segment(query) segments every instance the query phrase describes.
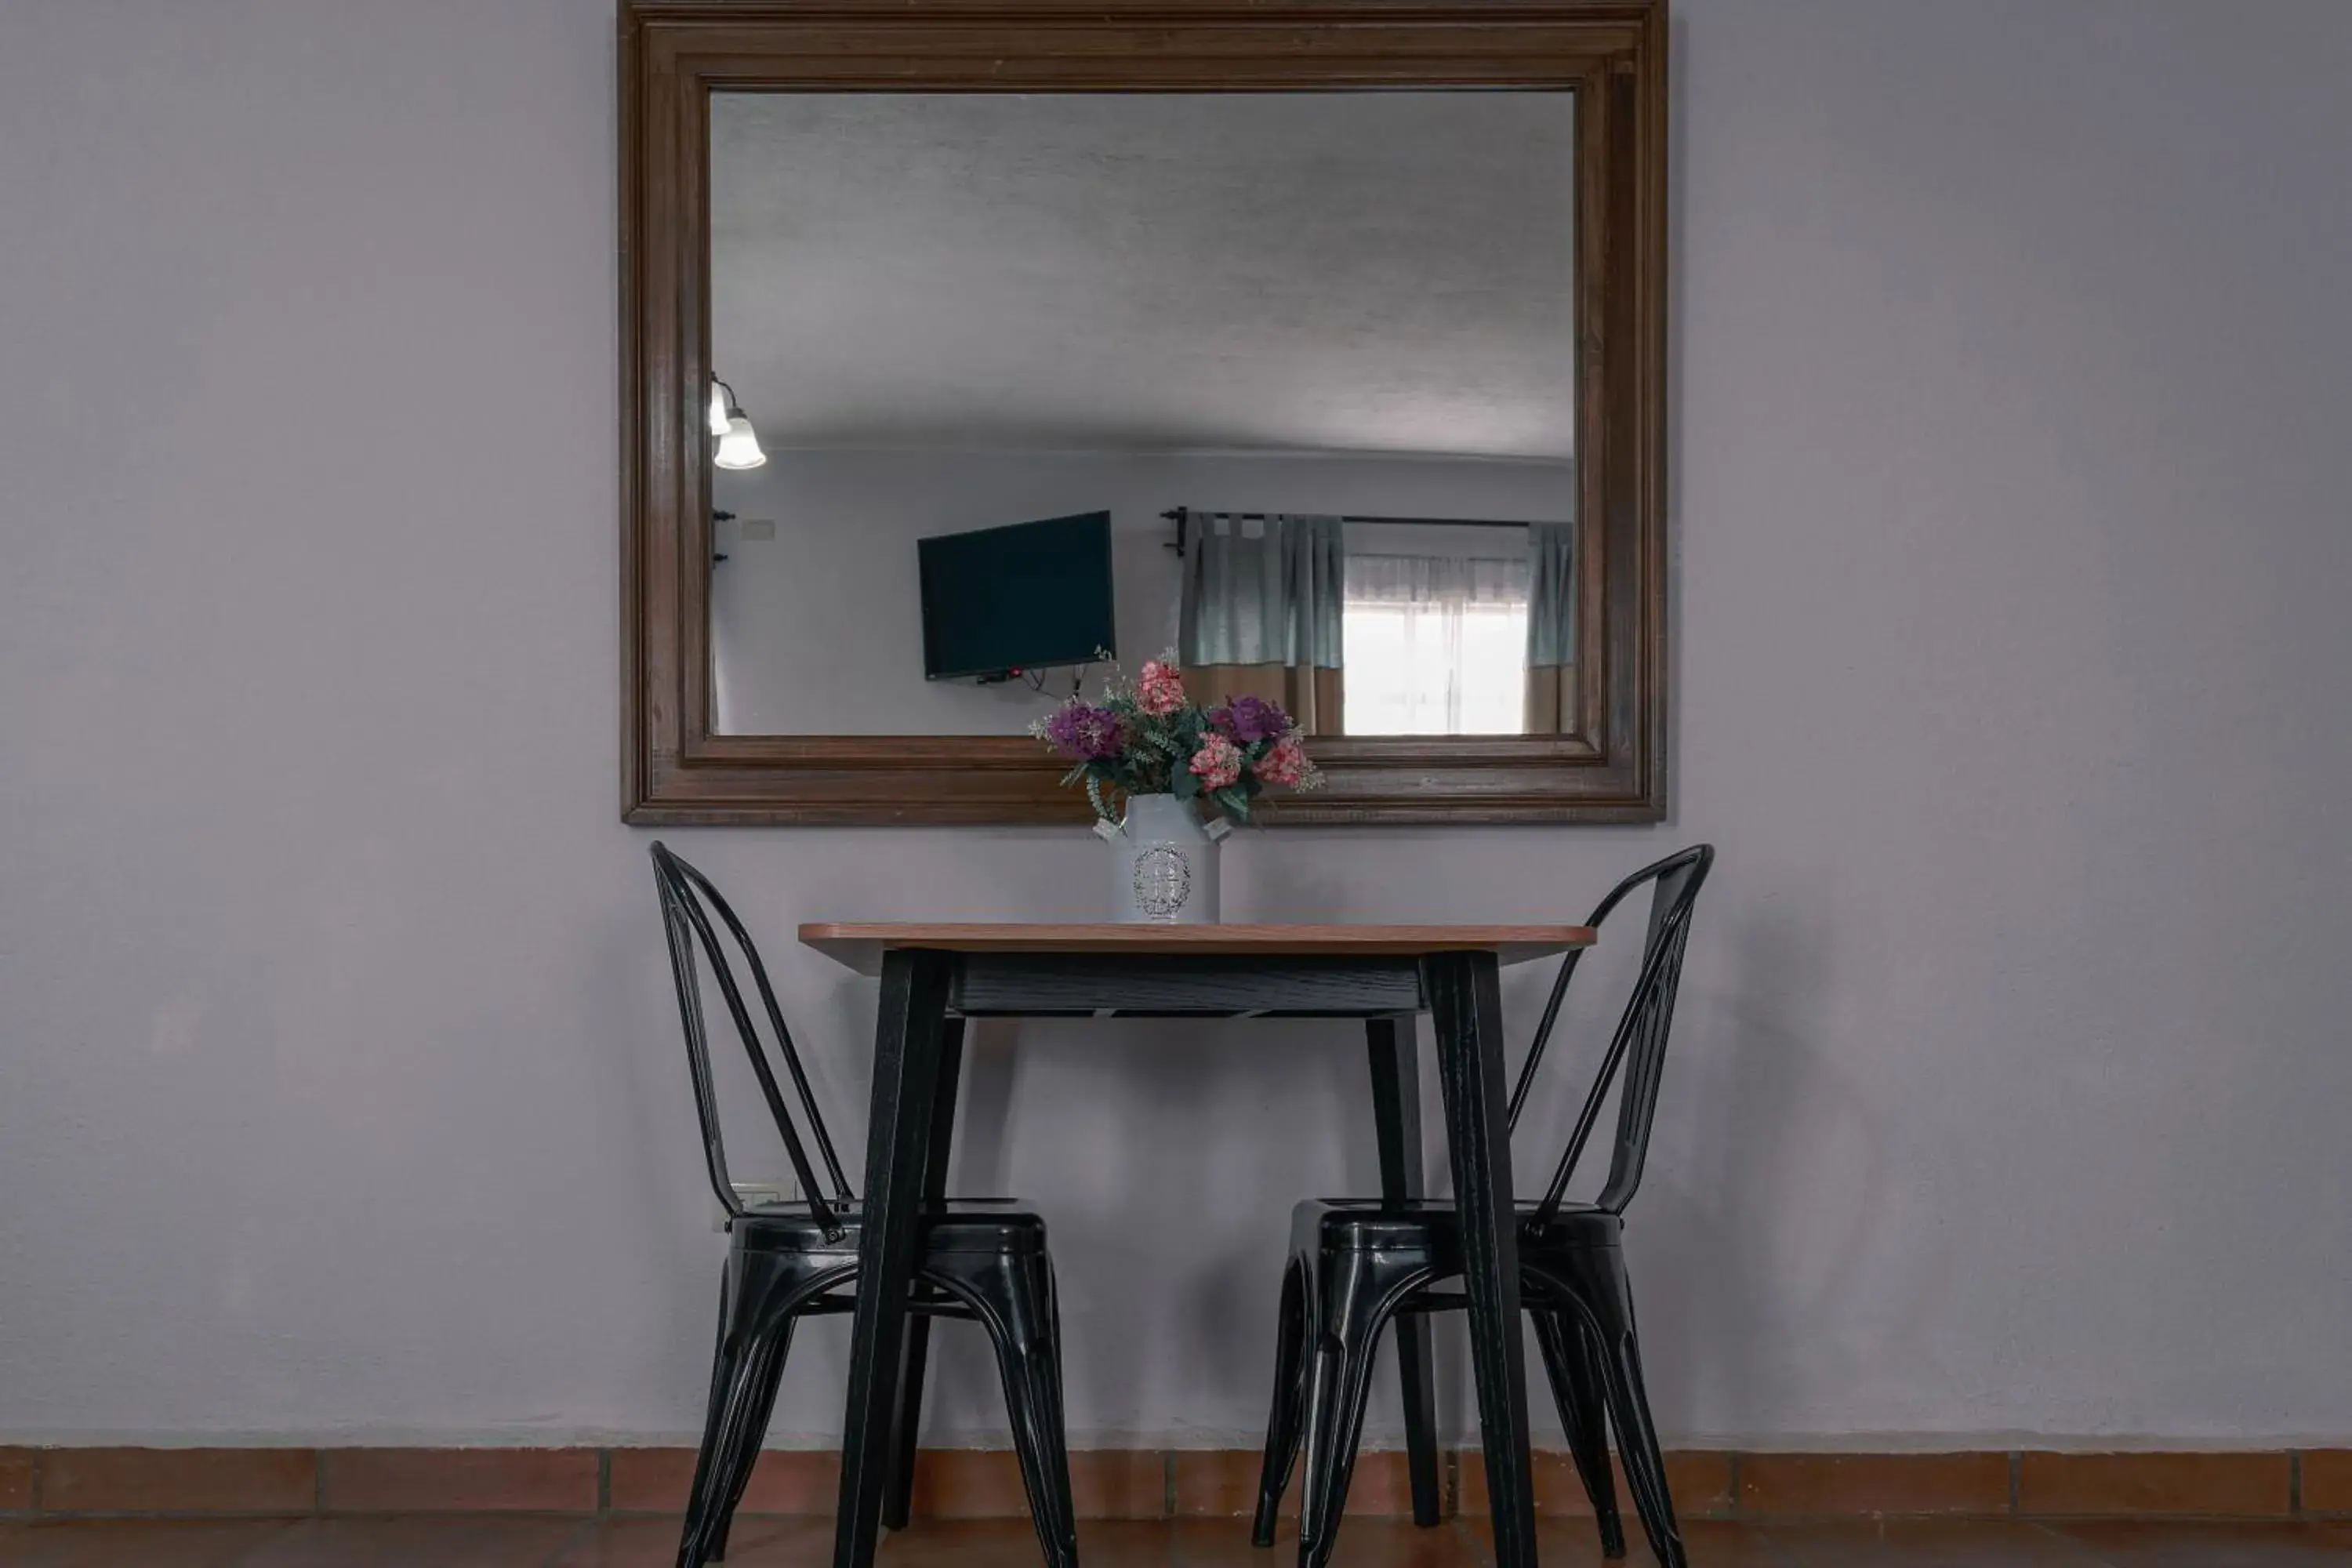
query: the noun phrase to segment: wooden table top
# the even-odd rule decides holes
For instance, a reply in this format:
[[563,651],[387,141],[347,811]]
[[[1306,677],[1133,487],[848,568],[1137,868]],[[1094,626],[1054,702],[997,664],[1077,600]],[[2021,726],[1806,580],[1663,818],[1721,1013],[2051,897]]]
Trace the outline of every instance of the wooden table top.
[[1591,927],[1545,924],[1223,924],[1062,923],[886,921],[882,922],[812,922],[799,927],[799,941],[864,974],[878,974],[886,950],[919,948],[970,953],[1046,953],[1149,955],[1212,954],[1229,956],[1413,956],[1442,952],[1492,951],[1504,964],[1530,961],[1591,945],[1596,934]]

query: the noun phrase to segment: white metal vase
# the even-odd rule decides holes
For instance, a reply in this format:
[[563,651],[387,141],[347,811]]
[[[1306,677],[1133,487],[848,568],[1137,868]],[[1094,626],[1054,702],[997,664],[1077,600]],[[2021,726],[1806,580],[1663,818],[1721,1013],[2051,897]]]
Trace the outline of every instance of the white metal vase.
[[1192,805],[1165,793],[1130,795],[1121,824],[1097,820],[1094,829],[1111,847],[1111,918],[1121,922],[1171,924],[1216,923],[1220,919],[1219,847],[1233,826],[1220,816],[1204,824]]

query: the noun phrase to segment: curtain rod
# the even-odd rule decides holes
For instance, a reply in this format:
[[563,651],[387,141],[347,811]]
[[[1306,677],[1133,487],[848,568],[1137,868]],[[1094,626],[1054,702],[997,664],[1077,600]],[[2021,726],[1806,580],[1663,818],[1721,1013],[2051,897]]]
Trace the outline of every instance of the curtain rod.
[[[1339,519],[1344,524],[1369,524],[1426,527],[1525,528],[1534,525],[1528,520],[1509,520],[1345,515]],[[1196,515],[1223,515],[1247,521],[1269,521],[1277,516],[1300,514],[1271,514],[1256,512],[1200,514],[1186,507],[1167,509],[1160,515],[1176,525],[1176,540],[1168,546],[1181,556],[1185,551],[1187,529],[1190,520]]]

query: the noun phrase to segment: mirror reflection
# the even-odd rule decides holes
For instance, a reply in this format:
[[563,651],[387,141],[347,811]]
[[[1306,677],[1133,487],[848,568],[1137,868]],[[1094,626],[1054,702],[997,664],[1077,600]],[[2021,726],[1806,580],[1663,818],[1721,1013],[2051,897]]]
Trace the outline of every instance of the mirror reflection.
[[1469,91],[1167,95],[717,94],[710,104],[711,639],[716,730],[730,734],[1015,734],[1109,650],[1130,670],[1172,646],[1200,690],[1279,700],[1315,735],[1559,733],[1577,728],[1573,103],[1566,93]]

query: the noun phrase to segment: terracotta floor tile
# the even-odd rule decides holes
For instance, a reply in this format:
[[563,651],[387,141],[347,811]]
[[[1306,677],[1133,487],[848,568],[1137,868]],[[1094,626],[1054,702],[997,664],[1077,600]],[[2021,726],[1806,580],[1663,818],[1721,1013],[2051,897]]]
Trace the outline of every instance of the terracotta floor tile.
[[2152,1515],[2213,1517],[2284,1517],[2289,1511],[2292,1461],[2284,1452],[2142,1452],[2073,1453],[2030,1451],[2021,1455],[2018,1491],[2018,1512],[2037,1517]]
[[[297,1521],[89,1521],[0,1522],[0,1568],[667,1568],[674,1560],[679,1521],[665,1516],[602,1522],[442,1515]],[[2000,1520],[1818,1521],[1761,1526],[1718,1521],[1692,1521],[1683,1528],[1694,1568],[2352,1568],[2352,1525],[2274,1521],[2103,1521],[2046,1525]],[[1296,1534],[1286,1526],[1272,1551],[1253,1549],[1239,1521],[1199,1520],[1167,1522],[1105,1521],[1080,1525],[1080,1552],[1088,1568],[1287,1568],[1296,1559]],[[1035,1568],[1041,1554],[1024,1521],[930,1521],[884,1538],[877,1568]],[[1336,1568],[1491,1568],[1484,1521],[1457,1521],[1430,1531],[1376,1517],[1348,1521],[1338,1547]],[[745,1517],[732,1540],[729,1568],[822,1568],[829,1559],[832,1525],[825,1518]],[[1588,1521],[1538,1520],[1538,1551],[1545,1568],[1602,1568],[1597,1539]],[[1638,1536],[1624,1568],[1655,1568]]]
[[[678,1517],[649,1516],[622,1520],[608,1520],[590,1525],[573,1538],[552,1561],[551,1568],[672,1568],[677,1554],[683,1522]],[[784,1522],[747,1518],[740,1518],[730,1543],[731,1553],[747,1560],[755,1549],[756,1524]]]
[[2106,1568],[2343,1568],[2352,1562],[2352,1526],[2272,1521],[2171,1521],[2105,1520],[2051,1524],[2050,1529],[2083,1545]]
[[[1602,1556],[1596,1525],[1589,1519],[1539,1517],[1537,1522],[1538,1558],[1544,1568],[1655,1568],[1658,1560],[1650,1552],[1628,1501],[1625,1520],[1629,1556],[1613,1562]],[[1746,1524],[1719,1521],[1680,1521],[1680,1531],[1693,1568],[1790,1568],[1787,1559],[1777,1552],[1759,1531]],[[1489,1520],[1457,1520],[1457,1526],[1473,1544],[1477,1555],[1464,1562],[1491,1563],[1492,1528]]]
[[27,1510],[32,1506],[37,1451],[28,1447],[0,1447],[0,1512]]
[[[1531,1456],[1538,1515],[1590,1515],[1591,1506],[1569,1455],[1560,1451],[1537,1450]],[[1457,1453],[1457,1510],[1464,1515],[1485,1517],[1490,1509],[1483,1453],[1474,1448]],[[1619,1487],[1620,1502],[1628,1495]]]
[[[1223,1450],[1177,1450],[1171,1457],[1176,1516],[1180,1518],[1248,1518],[1255,1509],[1262,1458],[1256,1451],[1226,1449]],[[1286,1507],[1295,1510],[1297,1476],[1295,1467],[1290,1489],[1285,1496]]]
[[368,1513],[499,1510],[589,1513],[597,1507],[598,1453],[591,1448],[491,1448],[440,1449],[351,1448],[325,1450],[320,1505],[326,1511]]
[[[1488,1559],[1468,1532],[1452,1521],[1423,1530],[1405,1519],[1365,1517],[1344,1520],[1333,1556],[1334,1568],[1482,1568]],[[1247,1520],[1178,1521],[1171,1530],[1173,1568],[1292,1568],[1298,1559],[1295,1521],[1285,1521],[1273,1548],[1258,1549],[1250,1544]]]
[[2077,1543],[2026,1521],[1991,1520],[1891,1519],[1875,1521],[1840,1520],[1761,1526],[1759,1531],[1785,1561],[1801,1568],[2102,1568],[2100,1560]]
[[609,1507],[617,1513],[680,1512],[686,1508],[698,1451],[680,1447],[615,1447],[609,1454]]
[[2006,1452],[1857,1455],[1762,1453],[1742,1455],[1739,1464],[1739,1506],[1743,1516],[1754,1518],[1955,1514],[1990,1517],[2008,1514],[2011,1503],[2011,1459]]
[[[1729,1514],[1734,1510],[1731,1457],[1727,1452],[1706,1450],[1668,1450],[1664,1455],[1666,1480],[1679,1520],[1694,1521]],[[1631,1494],[1622,1483],[1621,1468],[1617,1488],[1622,1511],[1631,1509]]]
[[542,1568],[572,1542],[595,1527],[576,1519],[409,1517],[317,1519],[298,1521],[234,1561],[235,1568]]
[[1068,1455],[1075,1510],[1079,1519],[1108,1521],[1155,1521],[1167,1517],[1167,1457],[1158,1450],[1080,1450]]
[[[740,1510],[746,1514],[830,1514],[836,1505],[840,1469],[838,1454],[831,1451],[769,1450],[762,1452],[745,1491]],[[679,1448],[622,1448],[612,1450],[609,1472],[609,1508],[617,1512],[683,1512],[698,1456],[694,1450]]]
[[292,1527],[281,1521],[47,1521],[0,1526],[0,1564],[7,1568],[226,1568],[244,1560],[246,1554]]
[[[1171,1568],[1174,1560],[1174,1539],[1167,1521],[1080,1521],[1077,1527],[1080,1562],[1087,1568]],[[1042,1553],[1030,1559],[1033,1565],[1042,1563]],[[1274,1564],[1261,1564],[1258,1568],[1275,1568]]]
[[[682,1531],[682,1518],[667,1517],[604,1521],[588,1528],[554,1559],[551,1568],[674,1568]],[[730,1537],[727,1568],[816,1568],[830,1562],[834,1531],[830,1519],[767,1517],[739,1515]]]
[[2352,1514],[2352,1449],[2308,1450],[2300,1455],[2302,1508],[2306,1514]]
[[915,1518],[925,1520],[1001,1519],[1026,1521],[1028,1505],[1017,1458],[1009,1450],[954,1449],[924,1449],[918,1454],[910,1507]]
[[[1761,1531],[1746,1524],[1717,1521],[1681,1520],[1680,1528],[1693,1568],[1795,1568],[1789,1558]],[[1654,1565],[1657,1560],[1649,1552],[1636,1520],[1629,1513],[1626,1521],[1630,1545],[1628,1563],[1636,1565]]]
[[[886,1531],[876,1558],[877,1568],[1039,1568],[1043,1553],[1028,1520],[917,1521],[908,1531]],[[1167,1525],[1154,1522],[1081,1521],[1078,1528],[1080,1559],[1089,1568],[1163,1568],[1168,1555]],[[830,1560],[831,1522],[824,1523],[824,1552],[812,1561],[814,1568]]]
[[[1664,1455],[1668,1488],[1679,1519],[1718,1517],[1733,1512],[1729,1454],[1705,1450],[1675,1450]],[[1591,1518],[1592,1508],[1570,1457],[1563,1451],[1536,1450],[1533,1457],[1538,1516]],[[1458,1456],[1459,1512],[1482,1515],[1489,1507],[1482,1452],[1467,1449]],[[1612,1454],[1612,1477],[1620,1511],[1630,1517],[1632,1493],[1625,1483],[1622,1465]]]
[[1250,1545],[1247,1519],[1195,1519],[1173,1521],[1166,1528],[1166,1556],[1172,1568],[1293,1568],[1297,1561],[1296,1518],[1286,1517],[1278,1524],[1275,1546],[1262,1551]]
[[1176,1542],[1164,1519],[1079,1519],[1077,1525],[1077,1561],[1091,1568],[1168,1568],[1176,1557]]
[[[1412,1512],[1409,1458],[1403,1451],[1379,1450],[1360,1452],[1352,1470],[1345,1513],[1349,1517],[1411,1519]],[[1292,1485],[1285,1501],[1295,1504],[1298,1480],[1295,1472]],[[1440,1493],[1444,1487],[1443,1458],[1441,1454]],[[1251,1510],[1255,1510],[1255,1487],[1253,1483]],[[1263,1457],[1254,1457],[1261,1464]]]
[[308,1513],[316,1504],[317,1458],[310,1449],[62,1447],[41,1451],[40,1500],[44,1512],[266,1513]]

